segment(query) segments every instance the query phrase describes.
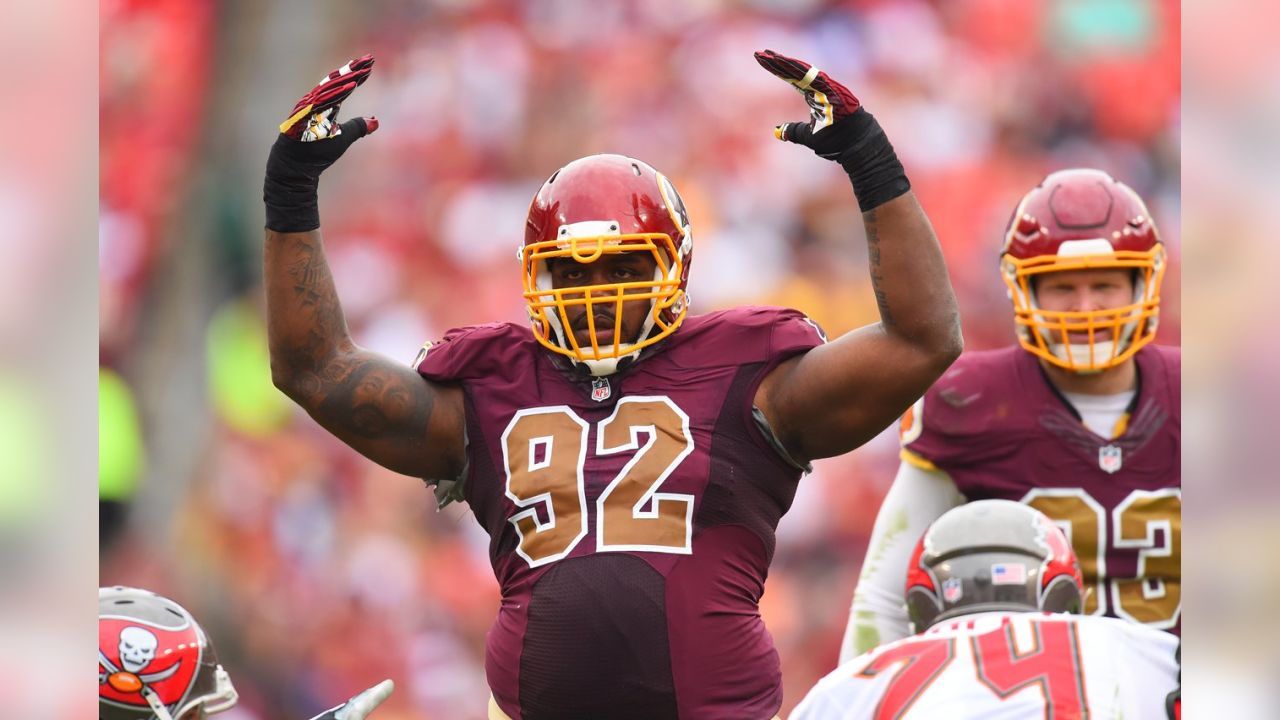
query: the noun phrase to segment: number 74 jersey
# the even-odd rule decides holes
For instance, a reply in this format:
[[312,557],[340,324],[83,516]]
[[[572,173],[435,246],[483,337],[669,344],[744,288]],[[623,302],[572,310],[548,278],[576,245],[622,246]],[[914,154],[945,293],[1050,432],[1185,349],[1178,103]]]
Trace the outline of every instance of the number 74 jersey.
[[1047,718],[1055,720],[1154,720],[1177,717],[1173,695],[1179,684],[1178,637],[1114,618],[1057,614],[996,612],[971,615],[939,623],[925,632],[877,648],[846,663],[820,681],[790,716],[790,720],[910,720],[929,718],[1000,720]]
[[503,323],[455,331],[420,355],[416,367],[427,379],[461,383],[466,403],[468,468],[460,493],[490,536],[490,559],[502,592],[502,606],[486,642],[486,674],[497,705],[515,720],[583,718],[771,718],[782,706],[780,662],[758,612],[779,518],[790,506],[802,469],[785,460],[758,425],[751,406],[758,383],[779,363],[824,342],[817,328],[798,312],[766,308],[742,308],[687,318],[680,329],[625,371],[601,379],[579,374],[537,344],[528,328]]

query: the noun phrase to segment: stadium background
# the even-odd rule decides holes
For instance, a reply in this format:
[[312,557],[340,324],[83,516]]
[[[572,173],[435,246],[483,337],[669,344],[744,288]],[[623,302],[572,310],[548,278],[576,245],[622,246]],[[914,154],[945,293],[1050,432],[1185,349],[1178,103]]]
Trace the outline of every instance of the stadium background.
[[[1179,343],[1179,5],[1169,0],[743,0],[656,0],[632,3],[377,0],[363,3],[229,0],[101,0],[100,97],[100,583],[148,586],[185,603],[207,627],[243,698],[227,720],[303,718],[386,676],[399,687],[377,720],[481,717],[484,706],[483,638],[498,605],[483,534],[464,506],[437,512],[423,484],[377,468],[331,438],[270,386],[261,289],[261,173],[276,124],[325,71],[367,51],[379,58],[373,76],[343,109],[343,116],[377,114],[382,128],[352,150],[321,184],[321,208],[328,253],[355,339],[408,363],[421,343],[456,325],[523,317],[515,252],[531,194],[552,170],[579,155],[613,150],[643,158],[672,177],[689,205],[696,240],[691,289],[695,312],[741,303],[787,304],[808,311],[832,336],[875,319],[857,210],[839,168],[771,137],[772,124],[804,116],[801,99],[753,63],[751,50],[768,47],[812,61],[851,87],[888,130],[942,242],[959,298],[968,349],[1011,342],[1011,313],[995,266],[1001,230],[1019,196],[1051,169],[1082,164],[1105,168],[1146,197],[1174,259],[1165,284],[1160,341]],[[787,711],[835,661],[849,600],[875,512],[897,466],[896,438],[889,432],[850,455],[817,463],[784,521],[761,609],[782,654]]]

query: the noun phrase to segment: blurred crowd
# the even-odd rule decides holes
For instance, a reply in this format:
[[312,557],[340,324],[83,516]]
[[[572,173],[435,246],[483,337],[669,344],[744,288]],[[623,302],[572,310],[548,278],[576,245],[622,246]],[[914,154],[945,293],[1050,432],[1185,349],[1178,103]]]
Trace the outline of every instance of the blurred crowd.
[[[689,206],[695,241],[690,290],[694,313],[747,302],[804,309],[833,336],[876,320],[857,205],[839,167],[771,137],[773,124],[805,117],[801,98],[755,65],[750,52],[767,47],[813,62],[850,87],[885,127],[942,242],[960,303],[968,349],[1012,343],[1012,313],[996,268],[1002,230],[1017,199],[1053,168],[1090,165],[1107,170],[1145,196],[1173,258],[1163,297],[1160,342],[1179,344],[1179,4],[1173,0],[663,0],[616,2],[477,0],[252,3],[205,0],[102,0],[100,240],[101,582],[146,586],[184,603],[207,626],[243,697],[230,719],[303,718],[386,676],[400,685],[378,720],[482,717],[487,695],[483,672],[484,635],[499,603],[484,535],[463,505],[438,511],[423,484],[375,467],[330,437],[270,385],[260,279],[260,171],[276,124],[323,72],[368,51],[378,66],[342,113],[379,116],[381,129],[355,146],[321,184],[321,211],[327,251],[355,340],[408,362],[422,343],[457,325],[524,318],[515,253],[529,200],[546,175],[576,156],[616,151],[644,159],[671,177]],[[849,601],[876,510],[898,463],[893,429],[850,455],[817,463],[784,521],[761,609],[781,653],[787,710],[835,663]],[[283,26],[271,13],[287,13],[308,43],[263,35]],[[234,93],[245,86],[272,105],[245,109]],[[266,120],[245,130],[234,120],[248,113]],[[271,64],[298,70],[264,75]]]

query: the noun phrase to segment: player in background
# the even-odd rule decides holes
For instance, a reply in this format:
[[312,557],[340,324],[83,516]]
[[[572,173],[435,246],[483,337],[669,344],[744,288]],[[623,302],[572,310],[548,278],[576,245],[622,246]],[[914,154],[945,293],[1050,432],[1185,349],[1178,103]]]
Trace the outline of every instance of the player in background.
[[[196,619],[178,603],[150,591],[120,586],[99,588],[99,720],[204,720],[207,716],[229,710],[239,698],[227,672],[220,665],[212,643]],[[311,720],[364,720],[394,690],[392,680],[385,680]]]
[[1007,500],[980,500],[949,511],[931,525],[916,546],[906,581],[906,602],[914,635],[878,647],[841,665],[817,684],[789,717],[793,720],[909,720],[929,718],[1000,720],[1051,718],[1058,720],[1152,720],[1178,717],[1178,637],[1119,619],[1077,615],[1083,599],[1078,562],[1064,534],[1047,516],[1025,505]]
[[490,557],[503,599],[485,649],[493,718],[771,718],[783,704],[779,659],[758,612],[777,527],[810,460],[848,452],[880,432],[947,368],[962,349],[955,301],[937,239],[883,130],[848,90],[809,64],[763,50],[758,64],[803,94],[812,116],[774,129],[778,139],[804,145],[846,170],[861,209],[869,259],[882,321],[829,342],[799,311],[750,307],[692,316],[685,293],[694,245],[690,220],[672,182],[639,159],[598,154],[573,161],[550,175],[531,202],[519,259],[531,324],[497,323],[458,329],[423,347],[411,367],[362,349],[350,338],[323,249],[316,192],[319,175],[357,139],[378,127],[374,118],[336,123],[337,106],[372,72],[373,58],[367,55],[332,73],[296,105],[271,151],[264,189],[267,212],[265,259],[271,363],[275,383],[331,432],[376,463],[436,485],[440,501],[465,500],[491,538]]
[[1006,232],[1000,268],[1014,306],[1018,345],[996,350],[966,353],[902,418],[902,462],[877,518],[856,588],[841,652],[841,661],[909,633],[900,594],[914,540],[945,511],[967,501],[994,497],[1021,501],[1045,513],[1066,531],[1080,560],[1086,589],[1084,613],[1119,617],[1177,633],[1180,620],[1180,350],[1154,345],[1165,251],[1146,206],[1133,190],[1099,170],[1073,169],[1051,173],[1017,205]]

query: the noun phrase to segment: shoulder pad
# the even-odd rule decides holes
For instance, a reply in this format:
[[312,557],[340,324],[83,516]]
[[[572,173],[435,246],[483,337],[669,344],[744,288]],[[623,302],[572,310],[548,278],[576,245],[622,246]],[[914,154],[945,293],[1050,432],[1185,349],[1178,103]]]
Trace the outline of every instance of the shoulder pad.
[[490,375],[499,371],[501,367],[522,358],[527,361],[526,353],[537,347],[530,330],[511,323],[490,323],[449,330],[440,341],[423,343],[412,365],[420,374],[429,379],[442,382],[452,382]]
[[903,459],[926,468],[943,467],[950,461],[978,451],[982,444],[975,441],[996,428],[1009,413],[1008,409],[1018,401],[1013,363],[1021,349],[1016,347],[995,351],[964,353],[940,379],[903,415],[900,425],[900,438],[904,451]]
[[759,362],[775,363],[825,343],[826,337],[820,327],[803,313],[787,308],[761,306],[744,306],[689,318],[677,333],[678,340],[672,344],[672,360],[681,366],[738,365]]

